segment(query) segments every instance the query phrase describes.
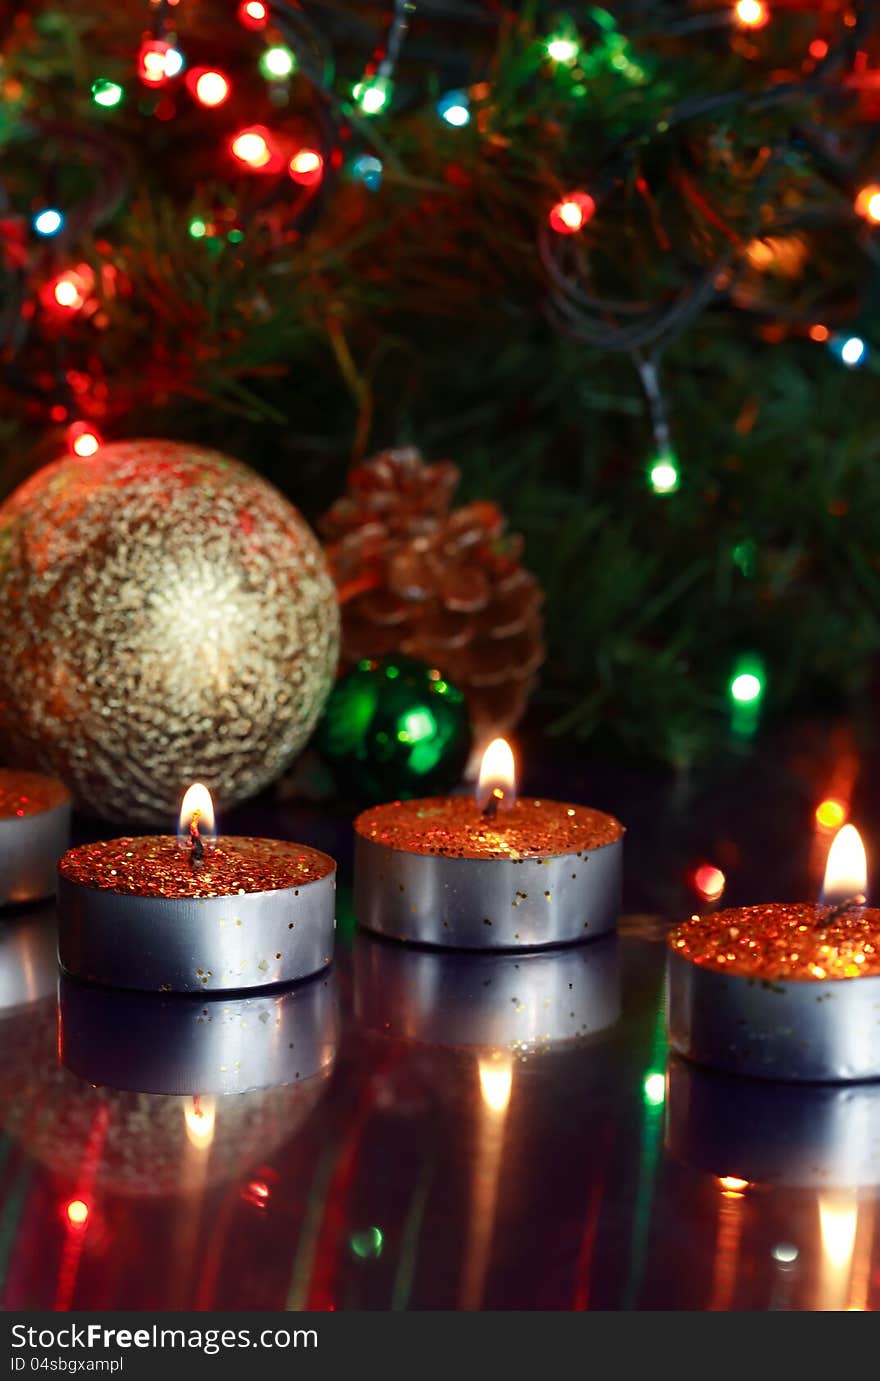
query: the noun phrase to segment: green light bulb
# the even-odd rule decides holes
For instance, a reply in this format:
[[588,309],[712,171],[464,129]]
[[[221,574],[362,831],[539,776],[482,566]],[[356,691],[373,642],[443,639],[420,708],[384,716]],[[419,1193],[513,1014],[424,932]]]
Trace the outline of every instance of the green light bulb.
[[294,71],[296,63],[293,52],[284,45],[275,45],[266,49],[262,55],[259,64],[264,77],[270,80],[278,80],[286,78]]
[[659,1072],[652,1072],[645,1076],[643,1083],[643,1095],[645,1103],[649,1106],[654,1107],[660,1106],[665,1102],[666,1083],[664,1074]]
[[376,77],[370,80],[358,83],[353,89],[352,94],[360,107],[363,114],[370,116],[377,115],[385,108],[390,98],[390,85],[386,78]]
[[113,108],[120,103],[124,95],[124,88],[117,83],[105,78],[98,78],[91,84],[91,94],[93,102],[105,108]]
[[651,463],[649,469],[649,480],[652,490],[658,494],[666,494],[675,492],[679,488],[680,474],[676,458],[672,452],[667,451],[657,455]]

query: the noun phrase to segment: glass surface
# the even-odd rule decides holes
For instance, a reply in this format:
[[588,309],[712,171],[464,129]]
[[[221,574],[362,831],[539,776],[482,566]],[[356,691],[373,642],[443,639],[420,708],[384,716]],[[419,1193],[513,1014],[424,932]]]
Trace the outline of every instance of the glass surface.
[[[544,954],[490,957],[417,950],[356,934],[350,908],[350,817],[263,800],[219,823],[221,831],[299,838],[340,858],[339,936],[334,972],[293,990],[233,999],[146,998],[63,984],[61,1050],[76,1072],[61,1065],[52,908],[7,916],[0,934],[0,1159],[0,1302],[3,1308],[110,1309],[872,1309],[879,1293],[875,1242],[880,1171],[880,1084],[835,1088],[779,1086],[722,1078],[667,1058],[662,1010],[663,938],[669,920],[711,905],[694,890],[694,870],[709,863],[726,875],[721,904],[815,896],[829,838],[814,813],[825,797],[841,798],[872,846],[872,772],[844,733],[803,732],[759,756],[717,763],[694,779],[547,761],[529,773],[529,789],[610,809],[628,824],[626,910],[619,937]],[[108,829],[81,822],[82,839]]]

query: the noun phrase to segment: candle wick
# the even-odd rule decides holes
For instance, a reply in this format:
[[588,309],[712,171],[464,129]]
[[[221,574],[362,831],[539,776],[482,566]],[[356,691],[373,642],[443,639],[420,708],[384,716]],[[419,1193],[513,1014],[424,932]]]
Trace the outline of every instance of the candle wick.
[[204,858],[204,845],[199,832],[199,811],[194,811],[190,823],[190,866],[195,869],[202,865]]
[[497,817],[499,806],[504,797],[503,791],[496,786],[492,791],[482,813],[484,818],[489,819],[494,819]]
[[835,921],[844,917],[847,911],[864,905],[866,900],[862,893],[842,901],[835,906],[823,917],[816,922],[815,929],[822,929]]

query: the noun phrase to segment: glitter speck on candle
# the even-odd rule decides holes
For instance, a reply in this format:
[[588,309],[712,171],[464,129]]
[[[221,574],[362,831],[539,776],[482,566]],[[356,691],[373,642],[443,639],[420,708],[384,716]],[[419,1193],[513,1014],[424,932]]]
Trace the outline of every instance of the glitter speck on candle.
[[41,774],[0,768],[0,818],[22,817],[34,815],[56,807],[69,799],[69,792],[59,781]]
[[613,842],[623,835],[623,826],[614,818],[589,808],[530,799],[518,799],[504,815],[488,819],[473,800],[465,796],[391,803],[364,811],[355,821],[355,830],[365,838],[398,851],[466,858],[491,859],[547,858],[591,850]]
[[327,876],[334,866],[330,857],[305,846],[277,840],[231,837],[223,837],[211,851],[209,865],[199,871],[190,868],[174,837],[162,835],[101,841],[71,850],[59,862],[59,872],[67,879],[80,885],[123,894],[171,898],[194,897],[203,898],[277,890],[303,885]]
[[668,940],[673,949],[699,966],[771,982],[775,980],[838,980],[880,974],[880,909],[855,906],[845,908],[805,903],[801,904],[773,904],[721,911],[715,914],[691,918],[672,931]]

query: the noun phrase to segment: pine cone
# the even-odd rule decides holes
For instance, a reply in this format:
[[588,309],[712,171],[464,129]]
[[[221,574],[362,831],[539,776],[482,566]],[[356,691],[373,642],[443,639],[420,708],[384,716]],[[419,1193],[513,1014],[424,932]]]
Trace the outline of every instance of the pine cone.
[[417,449],[386,450],[352,470],[346,493],[332,505],[319,524],[337,584],[342,612],[342,666],[399,652],[439,668],[467,697],[477,743],[511,727],[520,719],[544,656],[541,613],[542,593],[535,577],[521,566],[522,537],[505,533],[505,518],[496,503],[476,502],[454,510],[450,505],[460,471],[449,460],[426,465]]

